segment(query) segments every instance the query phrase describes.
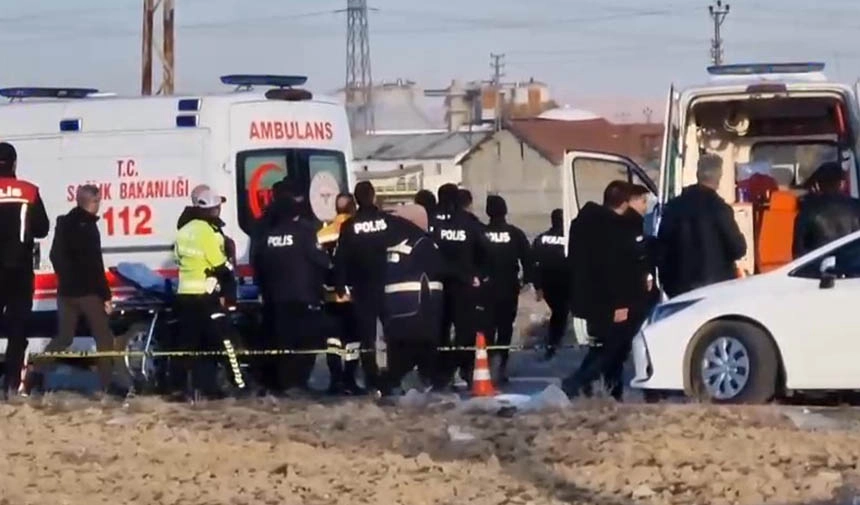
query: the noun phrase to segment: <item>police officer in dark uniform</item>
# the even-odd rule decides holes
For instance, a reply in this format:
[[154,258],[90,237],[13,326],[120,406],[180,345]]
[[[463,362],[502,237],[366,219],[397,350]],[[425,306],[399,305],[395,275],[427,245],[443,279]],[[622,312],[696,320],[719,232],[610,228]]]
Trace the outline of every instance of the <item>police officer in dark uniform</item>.
[[8,340],[5,361],[4,386],[0,396],[14,396],[18,393],[21,372],[28,344],[29,327],[34,291],[34,239],[46,238],[50,224],[37,186],[16,177],[17,152],[11,144],[3,142],[0,146],[0,287],[0,311]]
[[[488,195],[486,202],[486,211],[490,221],[485,230],[489,252],[488,256],[489,286],[485,291],[490,324],[487,330],[487,338],[495,345],[510,345],[513,333],[513,325],[517,314],[519,294],[523,285],[530,281],[531,273],[530,246],[525,234],[522,230],[506,222],[507,206],[503,197],[496,195]],[[509,350],[500,350],[495,353],[500,357],[499,377],[502,382],[507,382],[507,365]]]
[[423,207],[427,215],[428,223],[428,232],[432,234],[434,230],[434,225],[436,220],[437,204],[437,200],[434,194],[428,190],[422,189],[415,194],[414,203]]
[[377,208],[375,200],[375,189],[370,181],[362,181],[355,185],[354,196],[359,208],[356,214],[342,224],[334,259],[335,288],[338,295],[343,296],[347,294],[348,286],[351,290],[350,296],[353,303],[356,337],[360,339],[362,346],[361,362],[365,377],[365,386],[369,389],[378,389],[378,370],[375,353],[367,352],[375,349],[377,334],[377,325],[380,318],[384,287],[384,274],[386,267],[386,250],[388,243],[389,215]]
[[534,240],[532,249],[533,253],[534,267],[532,279],[538,301],[545,300],[551,311],[546,356],[549,360],[554,356],[567,328],[569,308],[569,273],[566,260],[563,215],[562,209],[554,209],[551,214],[551,225],[550,229],[539,235]]
[[[434,232],[435,239],[447,265],[444,280],[444,298],[442,334],[441,342],[450,342],[450,329],[453,324],[455,336],[453,343],[458,346],[473,346],[479,325],[476,302],[481,286],[480,276],[486,264],[487,256],[486,240],[480,223],[473,215],[469,215],[459,204],[458,189],[454,184],[444,184],[439,190],[440,219]],[[454,371],[459,367],[463,378],[470,383],[473,366],[473,353],[467,351],[447,352],[442,365],[447,376],[453,378]]]
[[[278,348],[293,350],[312,349],[319,346],[325,321],[322,306],[325,276],[330,264],[328,255],[319,244],[314,226],[300,216],[301,212],[300,203],[293,198],[284,198],[273,202],[272,223],[255,253],[254,264],[260,276],[266,278],[268,287],[264,301],[272,310],[275,336]],[[291,355],[277,367],[278,389],[283,392],[293,387],[306,388],[315,362],[315,355]]]

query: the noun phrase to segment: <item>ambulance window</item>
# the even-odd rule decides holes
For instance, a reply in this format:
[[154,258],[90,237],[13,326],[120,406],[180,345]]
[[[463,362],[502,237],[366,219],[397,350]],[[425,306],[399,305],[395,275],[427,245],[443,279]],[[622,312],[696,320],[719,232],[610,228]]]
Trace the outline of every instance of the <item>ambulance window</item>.
[[330,153],[316,152],[308,155],[309,189],[309,201],[314,214],[320,221],[330,221],[336,216],[335,201],[337,194],[348,191],[344,158],[341,153]]
[[823,163],[830,161],[839,161],[840,154],[837,145],[832,142],[805,142],[761,142],[754,145],[751,150],[750,157],[752,163],[767,167],[772,177],[783,187],[801,187],[819,167]]
[[585,158],[576,158],[573,164],[573,172],[577,204],[581,209],[588,201],[602,205],[604,189],[613,181],[620,180],[642,184],[638,178],[631,180],[632,175],[627,165],[619,162]]
[[261,216],[272,197],[272,188],[274,184],[284,179],[286,175],[295,176],[288,162],[288,152],[284,150],[273,150],[271,151],[259,151],[240,153],[238,159],[238,185],[237,192],[238,216],[240,227],[248,234],[252,229],[252,223]]

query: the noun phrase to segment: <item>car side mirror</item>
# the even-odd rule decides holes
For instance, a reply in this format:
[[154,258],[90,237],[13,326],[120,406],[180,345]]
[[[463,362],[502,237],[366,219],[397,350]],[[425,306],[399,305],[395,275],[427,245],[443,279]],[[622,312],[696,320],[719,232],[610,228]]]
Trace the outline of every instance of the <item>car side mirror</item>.
[[826,256],[821,262],[819,270],[820,274],[820,283],[819,285],[820,289],[829,289],[834,288],[836,276],[835,272],[836,266],[836,258],[833,256]]

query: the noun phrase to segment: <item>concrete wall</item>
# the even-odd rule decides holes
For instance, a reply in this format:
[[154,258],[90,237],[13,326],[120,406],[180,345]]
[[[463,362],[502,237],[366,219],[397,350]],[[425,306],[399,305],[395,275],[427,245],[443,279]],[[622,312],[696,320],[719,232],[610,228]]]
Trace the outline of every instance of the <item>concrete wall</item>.
[[560,168],[554,165],[528,146],[506,131],[502,131],[484,143],[462,163],[463,186],[471,190],[474,198],[476,215],[486,222],[484,206],[487,194],[499,194],[507,200],[509,214],[509,221],[520,227],[531,237],[549,228],[549,216],[552,209],[562,207],[562,194],[560,176]]
[[456,164],[454,158],[425,160],[414,159],[392,160],[354,160],[353,165],[356,174],[371,172],[386,172],[408,167],[421,166],[423,173],[423,189],[427,189],[436,193],[440,185],[447,183],[461,184],[462,178],[462,173],[460,165]]

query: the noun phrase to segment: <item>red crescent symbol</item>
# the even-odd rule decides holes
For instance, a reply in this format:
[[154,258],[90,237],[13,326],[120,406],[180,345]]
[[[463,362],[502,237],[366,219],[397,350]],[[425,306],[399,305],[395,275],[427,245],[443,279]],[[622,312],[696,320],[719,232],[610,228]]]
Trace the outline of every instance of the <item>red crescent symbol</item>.
[[264,176],[270,172],[274,171],[278,172],[283,170],[281,167],[274,163],[267,163],[258,167],[254,172],[248,185],[248,195],[249,205],[252,215],[255,219],[259,219],[262,215],[264,210],[260,205],[257,195],[260,190],[260,185]]

